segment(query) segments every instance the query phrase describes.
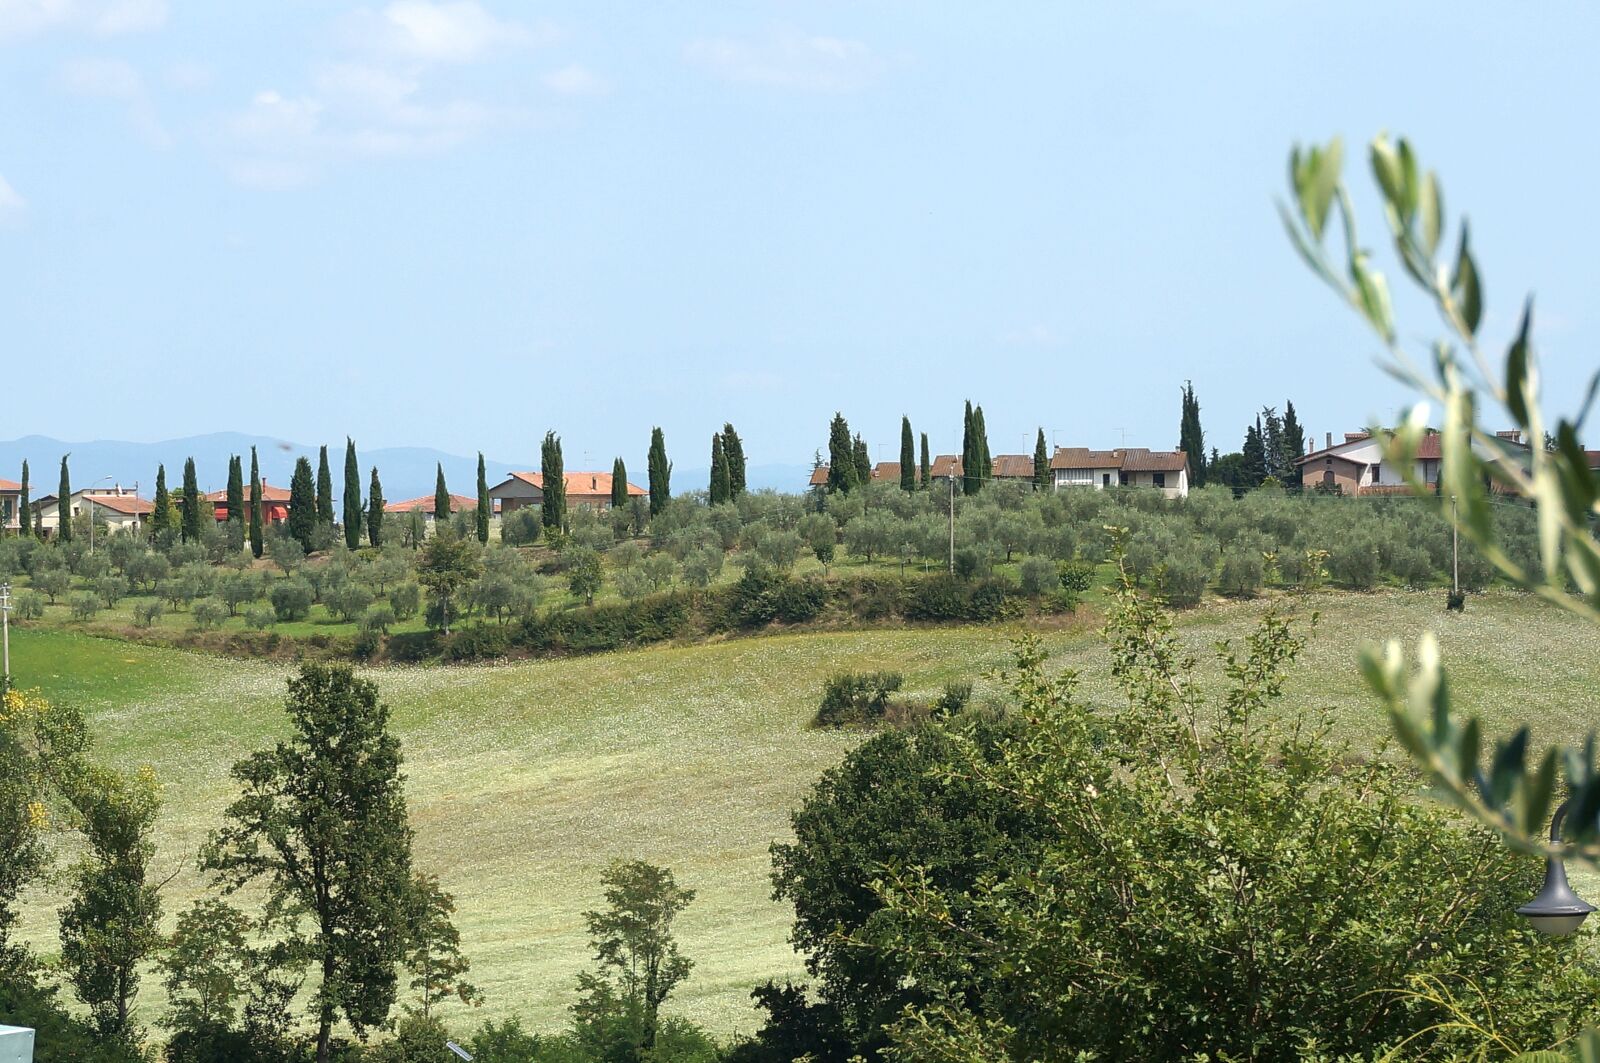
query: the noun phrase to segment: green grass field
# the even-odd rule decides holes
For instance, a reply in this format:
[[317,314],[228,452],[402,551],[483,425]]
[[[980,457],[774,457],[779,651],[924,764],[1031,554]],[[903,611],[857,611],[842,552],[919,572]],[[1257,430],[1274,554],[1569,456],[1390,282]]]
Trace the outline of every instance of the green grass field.
[[[681,921],[682,946],[698,965],[672,1007],[722,1034],[755,1028],[747,992],[761,981],[804,973],[786,940],[789,912],[769,899],[768,845],[787,834],[787,813],[861,735],[808,730],[823,678],[837,668],[899,669],[911,694],[934,694],[948,678],[975,676],[1007,661],[1007,630],[970,627],[767,636],[584,658],[472,667],[388,668],[373,672],[404,742],[418,866],[437,873],[457,898],[459,927],[488,1004],[465,1023],[517,1014],[541,1029],[562,1024],[576,973],[588,962],[581,912],[599,902],[597,871],[613,857],[640,858],[667,865],[700,895]],[[177,874],[166,891],[168,920],[203,888],[193,866],[196,851],[232,794],[231,762],[282,733],[283,664],[228,660],[52,630],[13,631],[13,668],[19,683],[88,709],[102,755],[125,768],[149,762],[167,784],[156,874]],[[1502,722],[1531,720],[1539,740],[1573,737],[1595,724],[1600,665],[1591,629],[1524,596],[1502,593],[1472,599],[1466,615],[1446,615],[1438,593],[1383,592],[1371,595],[1323,594],[1310,601],[1323,617],[1290,689],[1289,704],[1329,707],[1358,750],[1370,750],[1387,735],[1387,725],[1358,678],[1354,656],[1362,642],[1397,636],[1409,641],[1426,625],[1439,631],[1461,704]],[[1057,662],[1082,670],[1084,690],[1097,699],[1113,696],[1092,616],[1044,632]],[[1246,634],[1262,603],[1218,602],[1182,616],[1181,632],[1202,656],[1214,641]],[[42,890],[30,899],[24,933],[41,951],[54,951],[54,898]],[[140,999],[141,1018],[152,1023],[161,1012],[161,988],[150,978]],[[978,680],[977,698],[993,694],[992,680]]]

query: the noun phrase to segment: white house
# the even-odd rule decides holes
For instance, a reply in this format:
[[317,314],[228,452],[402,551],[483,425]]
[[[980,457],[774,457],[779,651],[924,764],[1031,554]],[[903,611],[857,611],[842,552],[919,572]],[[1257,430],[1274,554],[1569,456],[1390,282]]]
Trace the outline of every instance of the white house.
[[[134,492],[117,485],[110,488],[87,488],[72,493],[68,506],[70,517],[74,519],[85,512],[93,513],[94,519],[105,524],[109,532],[141,531],[154,509],[153,503],[137,496]],[[60,509],[56,495],[46,495],[33,503],[40,525],[46,533],[58,532],[60,524]]]
[[[1325,436],[1325,446],[1297,460],[1305,487],[1336,488],[1345,495],[1404,492],[1407,488],[1405,471],[1386,462],[1383,451],[1386,440],[1368,431],[1345,433],[1342,442],[1335,444],[1331,432]],[[1430,486],[1438,484],[1442,454],[1441,437],[1435,432],[1428,432],[1419,442],[1413,471],[1417,479]],[[1498,432],[1499,448],[1475,441],[1472,448],[1483,458],[1500,461],[1508,454],[1528,455],[1529,448],[1517,431]]]
[[1090,487],[1101,490],[1114,486],[1139,486],[1160,489],[1167,498],[1187,497],[1189,488],[1188,458],[1184,451],[1152,451],[1146,448],[1123,448],[1102,451],[1079,447],[1057,448],[1050,464],[1054,488]]

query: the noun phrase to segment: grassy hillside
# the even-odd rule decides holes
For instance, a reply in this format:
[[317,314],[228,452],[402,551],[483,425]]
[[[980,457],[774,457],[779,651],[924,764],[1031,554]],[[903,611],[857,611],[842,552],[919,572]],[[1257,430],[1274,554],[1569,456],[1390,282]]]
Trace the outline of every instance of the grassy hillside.
[[[747,991],[760,981],[803,973],[786,940],[788,913],[769,899],[767,847],[787,832],[787,812],[860,735],[807,730],[823,677],[841,667],[901,670],[909,693],[935,693],[948,678],[974,675],[1005,663],[1007,631],[995,628],[940,628],[763,637],[594,657],[489,667],[384,669],[374,673],[404,741],[418,860],[457,895],[463,940],[488,999],[481,1016],[521,1015],[539,1025],[559,1024],[586,955],[581,911],[598,903],[597,869],[614,857],[638,857],[669,865],[700,896],[683,919],[683,946],[697,966],[676,1007],[721,1033],[754,1027]],[[13,665],[20,683],[89,708],[103,754],[124,765],[151,762],[168,784],[157,871],[179,872],[166,893],[169,917],[199,892],[192,857],[233,791],[226,771],[231,762],[280,733],[283,666],[220,659],[37,628],[13,633]],[[1600,684],[1600,657],[1592,653],[1592,631],[1528,599],[1506,593],[1473,599],[1465,616],[1445,615],[1439,594],[1319,595],[1320,629],[1290,690],[1295,703],[1332,707],[1344,733],[1365,750],[1387,735],[1387,727],[1361,686],[1353,658],[1360,642],[1437,628],[1463,704],[1496,720],[1535,720],[1540,739],[1573,735],[1594,724],[1592,693]],[[1085,689],[1098,698],[1109,694],[1102,650],[1087,618],[1046,634],[1058,662],[1082,669]],[[1261,604],[1219,603],[1183,616],[1181,630],[1202,656],[1214,641],[1246,633]],[[54,901],[40,892],[30,909],[26,932],[42,950],[54,949]],[[151,1022],[160,1011],[160,987],[147,982],[140,1011]],[[993,682],[980,679],[976,696],[992,694]]]

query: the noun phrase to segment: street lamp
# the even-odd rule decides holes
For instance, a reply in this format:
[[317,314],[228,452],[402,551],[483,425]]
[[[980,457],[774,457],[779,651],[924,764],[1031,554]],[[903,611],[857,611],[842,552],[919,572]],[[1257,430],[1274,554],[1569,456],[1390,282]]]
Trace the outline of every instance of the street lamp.
[[[1542,933],[1554,936],[1564,936],[1574,933],[1595,908],[1573,892],[1568,883],[1563,859],[1549,856],[1543,886],[1535,898],[1515,911],[1526,918],[1534,928]],[[1559,842],[1561,828],[1571,803],[1569,798],[1557,808],[1552,819],[1549,838],[1552,843]]]

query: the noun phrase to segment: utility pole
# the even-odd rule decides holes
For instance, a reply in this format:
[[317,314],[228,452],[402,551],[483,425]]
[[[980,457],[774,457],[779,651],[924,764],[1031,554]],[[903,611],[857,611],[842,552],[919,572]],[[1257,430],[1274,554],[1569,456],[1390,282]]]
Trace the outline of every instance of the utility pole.
[[950,574],[954,576],[954,546],[955,538],[954,515],[955,477],[952,465],[951,474],[948,478],[949,490],[949,543],[948,570]]
[[0,583],[0,647],[4,648],[0,652],[0,696],[9,691],[11,684],[9,661],[9,615],[11,608],[11,587],[9,583]]
[[1453,563],[1453,591],[1456,595],[1460,595],[1459,574],[1459,534],[1457,522],[1457,499],[1453,494],[1451,498],[1452,512],[1452,541]]

